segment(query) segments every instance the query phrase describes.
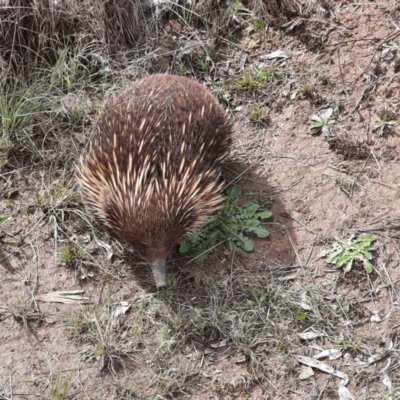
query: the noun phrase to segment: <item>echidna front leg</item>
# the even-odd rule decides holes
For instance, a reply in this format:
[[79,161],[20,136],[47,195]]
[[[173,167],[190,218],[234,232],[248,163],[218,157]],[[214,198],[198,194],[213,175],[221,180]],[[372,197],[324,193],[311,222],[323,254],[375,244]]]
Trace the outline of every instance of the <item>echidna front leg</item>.
[[156,283],[158,289],[163,289],[167,287],[166,274],[166,261],[164,260],[155,260],[151,265],[152,270]]

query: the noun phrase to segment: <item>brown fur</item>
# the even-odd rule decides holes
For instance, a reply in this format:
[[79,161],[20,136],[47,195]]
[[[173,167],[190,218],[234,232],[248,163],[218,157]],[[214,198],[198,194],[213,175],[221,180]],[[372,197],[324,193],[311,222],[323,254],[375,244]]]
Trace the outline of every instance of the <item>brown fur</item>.
[[214,97],[200,84],[190,79],[169,75],[153,75],[136,82],[115,99],[108,102],[100,116],[94,136],[89,149],[82,157],[77,174],[83,200],[89,213],[115,237],[129,244],[145,258],[150,264],[158,259],[165,259],[172,246],[200,228],[221,203],[220,165],[227,156],[231,141],[232,127]]

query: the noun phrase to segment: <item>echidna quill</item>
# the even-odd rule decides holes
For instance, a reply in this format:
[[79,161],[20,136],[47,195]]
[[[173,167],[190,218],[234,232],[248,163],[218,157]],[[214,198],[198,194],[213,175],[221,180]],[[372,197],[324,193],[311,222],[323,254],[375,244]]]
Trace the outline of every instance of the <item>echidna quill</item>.
[[109,101],[100,115],[89,147],[82,156],[77,171],[77,177],[83,201],[89,214],[113,236],[133,247],[151,266],[158,289],[166,286],[166,259],[173,246],[198,230],[222,202],[220,175],[221,164],[228,155],[232,133],[232,126],[213,95],[200,84],[190,79],[176,76],[157,74],[143,79],[133,84],[118,97]]

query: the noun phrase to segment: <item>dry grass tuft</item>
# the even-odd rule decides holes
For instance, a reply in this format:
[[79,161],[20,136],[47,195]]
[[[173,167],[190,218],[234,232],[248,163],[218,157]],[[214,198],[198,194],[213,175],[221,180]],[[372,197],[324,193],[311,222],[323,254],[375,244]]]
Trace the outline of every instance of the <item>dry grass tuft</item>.
[[61,1],[45,0],[38,2],[31,0],[17,0],[12,7],[0,7],[0,49],[6,62],[13,61],[13,68],[18,68],[20,63],[35,63],[38,59],[53,63],[57,58],[57,51],[67,47],[83,46],[90,43],[94,56],[103,57],[118,51],[128,50],[136,47],[145,40],[151,27],[146,20],[142,2],[138,0],[131,0],[100,2],[93,0],[80,1],[76,0]]

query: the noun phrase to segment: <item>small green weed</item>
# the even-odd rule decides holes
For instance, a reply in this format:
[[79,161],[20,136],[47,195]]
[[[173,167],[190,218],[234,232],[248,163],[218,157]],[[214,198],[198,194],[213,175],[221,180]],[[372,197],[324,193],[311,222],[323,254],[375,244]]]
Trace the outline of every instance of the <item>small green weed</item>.
[[240,77],[236,81],[236,86],[238,90],[247,91],[257,93],[267,88],[267,86],[271,84],[275,84],[279,83],[282,79],[282,73],[280,69],[276,67],[261,67],[254,65],[244,70]]
[[346,335],[341,337],[341,341],[343,345],[344,346],[349,350],[350,350],[355,353],[366,353],[363,346],[362,339],[358,342],[357,342],[352,338],[349,336]]
[[49,394],[46,400],[62,400],[67,398],[69,390],[71,389],[75,378],[72,373],[64,379],[62,377],[61,372],[57,372],[54,376],[51,377],[49,385]]
[[269,108],[265,107],[261,107],[258,105],[256,105],[247,116],[252,123],[259,125],[266,125],[270,120],[269,112],[270,112]]
[[74,245],[70,245],[61,253],[60,258],[61,263],[66,265],[69,266],[73,265],[78,261],[82,259],[85,255],[85,250],[81,248],[79,248]]
[[326,257],[326,261],[329,263],[335,264],[337,268],[343,268],[344,272],[349,272],[351,269],[355,261],[361,262],[366,272],[371,274],[373,267],[369,260],[373,258],[371,253],[374,249],[371,244],[377,239],[374,235],[368,235],[358,238],[357,239],[353,233],[346,240],[336,237],[330,248],[322,250],[318,253],[318,257]]
[[193,22],[194,16],[194,8],[195,4],[193,2],[189,8],[183,7],[182,8],[182,16],[186,22],[187,24],[191,24]]
[[331,136],[331,126],[335,121],[331,118],[333,113],[333,108],[329,108],[319,115],[313,115],[311,118],[312,122],[311,125],[312,129],[316,129],[318,132],[322,132],[327,139]]
[[210,220],[202,229],[202,230],[181,244],[179,249],[180,253],[186,253],[193,250],[197,262],[202,262],[207,256],[211,247],[220,242],[225,242],[226,247],[231,250],[235,249],[237,246],[246,251],[252,251],[254,247],[254,242],[246,234],[253,233],[259,238],[265,238],[269,235],[269,231],[260,225],[260,220],[268,218],[273,214],[269,211],[261,208],[258,204],[253,201],[248,201],[239,206],[235,205],[235,201],[241,193],[241,188],[234,186],[228,189],[226,201],[221,209],[215,212]]
[[304,96],[308,98],[311,97],[313,97],[313,95],[316,85],[315,77],[311,76],[308,76],[302,80],[300,87],[300,91],[303,95]]
[[257,309],[263,307],[267,305],[267,298],[264,291],[263,290],[258,288],[254,288],[251,292],[252,298],[246,300],[245,304],[238,306],[239,310],[244,311],[253,309]]
[[202,71],[207,71],[208,68],[210,63],[210,59],[207,57],[199,57],[197,60],[197,64],[198,68]]
[[294,320],[302,324],[305,324],[307,321],[307,315],[305,311],[299,307],[296,307],[293,311],[293,316]]
[[180,62],[177,66],[177,74],[181,76],[182,76],[186,75],[187,71],[186,65],[182,62]]
[[381,137],[384,133],[388,131],[390,127],[396,124],[395,114],[392,112],[385,109],[383,109],[376,115],[375,116],[375,123],[374,130],[375,130],[378,137]]
[[258,18],[253,21],[253,28],[255,32],[259,32],[261,30],[265,28],[265,21],[262,19],[261,19]]
[[230,90],[228,86],[224,84],[222,84],[217,86],[216,86],[213,91],[215,96],[217,96],[218,99],[227,103],[229,103],[232,99],[232,95]]

